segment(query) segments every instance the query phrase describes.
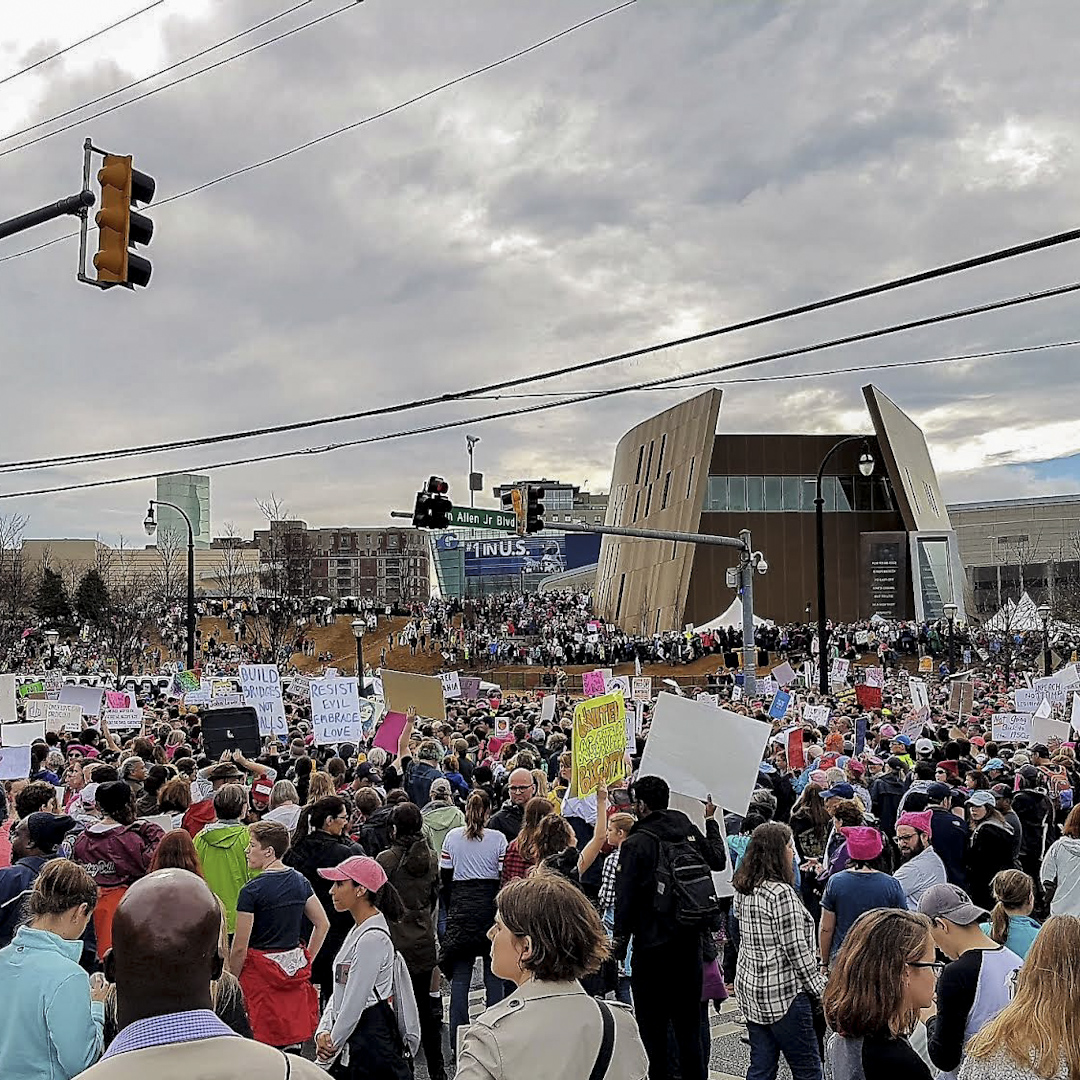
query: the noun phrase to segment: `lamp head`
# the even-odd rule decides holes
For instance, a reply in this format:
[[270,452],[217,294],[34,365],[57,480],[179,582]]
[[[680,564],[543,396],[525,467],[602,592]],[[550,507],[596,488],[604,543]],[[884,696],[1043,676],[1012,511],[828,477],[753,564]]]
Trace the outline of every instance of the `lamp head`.
[[354,637],[358,640],[362,637],[365,629],[365,622],[358,618],[351,621],[351,627]]
[[145,530],[148,536],[154,536],[157,526],[153,504],[151,504],[148,509],[147,515],[143,522]]
[[955,618],[959,607],[953,603],[947,603],[943,605],[943,613],[945,618],[951,621]]
[[1045,623],[1049,618],[1051,613],[1051,609],[1049,605],[1044,603],[1038,606],[1037,613],[1040,619]]
[[59,632],[54,629],[49,629],[44,631],[43,635],[46,642],[50,647],[56,645],[59,639]]
[[873,457],[868,450],[864,450],[859,459],[858,466],[860,472],[862,476],[867,477],[871,476],[875,468],[875,462]]

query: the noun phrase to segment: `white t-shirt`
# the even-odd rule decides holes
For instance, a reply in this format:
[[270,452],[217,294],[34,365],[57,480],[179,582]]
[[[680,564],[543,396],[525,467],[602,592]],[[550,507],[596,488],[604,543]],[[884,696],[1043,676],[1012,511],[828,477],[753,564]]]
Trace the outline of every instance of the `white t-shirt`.
[[465,826],[452,828],[445,837],[439,865],[443,869],[453,869],[455,881],[469,880],[498,879],[508,842],[504,834],[495,829],[485,828],[480,839],[469,839],[465,834]]
[[301,807],[294,803],[286,803],[264,814],[262,820],[280,823],[291,832],[295,830],[301,811]]

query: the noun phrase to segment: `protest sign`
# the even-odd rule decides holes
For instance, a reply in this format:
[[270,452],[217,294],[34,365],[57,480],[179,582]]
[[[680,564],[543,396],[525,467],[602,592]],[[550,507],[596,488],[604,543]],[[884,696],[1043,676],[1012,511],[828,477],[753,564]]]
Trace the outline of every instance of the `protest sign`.
[[1014,707],[1018,713],[1025,713],[1029,714],[1033,713],[1038,706],[1040,699],[1038,692],[1032,688],[1017,688],[1014,692]]
[[602,696],[606,693],[606,683],[602,671],[597,670],[582,673],[582,689],[586,698],[590,698]]
[[926,709],[928,712],[930,707],[929,697],[926,685],[924,681],[913,677],[908,679],[909,693],[913,707],[917,712]]
[[194,670],[180,670],[174,678],[174,685],[177,691],[181,696],[189,691],[200,689],[200,677]]
[[648,703],[652,697],[652,677],[633,677],[631,681],[631,696],[634,701]]
[[605,694],[578,703],[574,711],[572,735],[572,754],[573,764],[569,795],[583,798],[595,792],[600,783],[608,785],[627,776],[625,700],[621,694]]
[[881,707],[882,699],[882,692],[880,688],[863,683],[856,686],[855,691],[856,700],[860,708],[865,709],[876,709]]
[[[295,676],[291,681],[287,691],[288,696],[300,701],[306,701],[310,700],[310,678],[306,676]],[[211,697],[213,697],[214,691],[212,684],[210,688]],[[204,684],[208,680],[203,680]]]
[[185,705],[192,706],[203,706],[211,704],[211,692],[207,689],[200,689],[185,693],[182,699]]
[[856,757],[862,755],[865,749],[868,720],[867,715],[859,716],[856,722],[856,730],[854,750]]
[[312,729],[316,745],[334,745],[342,743],[359,743],[362,736],[362,725],[357,677],[312,679],[309,684],[311,707]]
[[1047,744],[1053,739],[1057,739],[1061,742],[1066,742],[1070,740],[1070,724],[1065,721],[1055,720],[1048,717],[1043,717],[1033,714],[1032,719],[1031,735],[1029,739],[1029,745],[1038,743]]
[[661,693],[654,709],[649,737],[646,742],[639,771],[640,775],[663,776],[673,791],[703,801],[710,793],[716,805],[744,815],[758,776],[758,766],[770,734],[770,725],[722,708],[715,708],[667,693]]
[[24,699],[36,694],[44,694],[46,689],[45,684],[39,680],[38,681],[23,683],[18,690],[18,695],[20,699]]
[[771,676],[781,688],[785,687],[795,681],[796,676],[795,672],[789,663],[786,661],[772,669]]
[[922,736],[925,724],[928,719],[928,714],[922,710],[916,710],[906,716],[900,728],[899,734],[903,735],[914,741]]
[[494,729],[493,734],[495,739],[506,740],[511,736],[510,717],[506,715],[499,715],[494,718]]
[[1065,706],[1067,694],[1067,686],[1053,677],[1034,679],[1033,686],[1035,692],[1049,701],[1052,706]]
[[426,676],[391,670],[383,670],[382,674],[384,697],[388,711],[406,713],[410,707],[415,709],[417,717],[441,720],[445,719],[445,703],[442,680],[436,676]]
[[124,708],[122,709],[106,709],[103,713],[103,718],[111,731],[141,730],[144,722],[144,715],[141,708]]
[[456,700],[461,698],[462,694],[458,671],[446,672],[440,675],[443,687],[444,699],[451,700]]
[[757,680],[757,688],[756,686],[757,697],[761,700],[771,699],[778,691],[779,687],[775,680],[770,677],[765,677]]
[[1033,719],[1046,719],[1050,717],[1052,713],[1052,707],[1049,700],[1044,698],[1039,704],[1033,714]]
[[1071,717],[1071,725],[1074,731],[1080,733],[1080,691],[1074,691],[1073,695]]
[[540,724],[546,724],[552,722],[555,715],[557,700],[555,695],[553,693],[545,695],[541,702]]
[[829,707],[825,705],[804,705],[803,710],[803,716],[805,720],[818,727],[824,727],[829,722],[830,711]]
[[78,704],[83,716],[96,718],[100,716],[104,692],[102,688],[96,687],[73,685],[65,685],[60,691],[58,702],[68,704]]
[[1030,714],[1007,713],[995,713],[992,717],[992,739],[997,742],[1020,742],[1027,743],[1031,737],[1032,723],[1032,718]]
[[802,729],[796,729],[789,733],[787,741],[787,758],[789,766],[795,770],[802,770],[806,763],[804,747],[804,735]]
[[973,683],[969,681],[953,681],[950,685],[950,694],[948,711],[959,716],[971,715],[973,711],[974,689]]
[[383,713],[382,703],[372,698],[360,698],[359,703],[359,712],[361,724],[361,733],[365,739],[370,738],[375,725]]
[[768,711],[769,717],[773,719],[783,719],[786,715],[791,699],[791,694],[784,691],[778,690],[774,695]]
[[13,723],[17,721],[17,711],[15,691],[15,675],[0,675],[0,723]]
[[479,693],[480,687],[481,679],[477,677],[467,677],[459,675],[460,699],[466,701],[475,701]]
[[60,671],[56,670],[52,670],[46,674],[44,681],[44,688],[47,699],[55,701],[58,700],[60,690],[64,684],[63,677]]
[[731,703],[737,703],[742,701],[744,697],[744,692],[742,686],[737,685],[732,688],[731,697]]
[[245,699],[243,694],[239,692],[231,692],[227,693],[220,693],[211,699],[210,706],[215,709],[240,706],[245,704]]
[[864,672],[864,681],[866,686],[880,689],[884,687],[884,671],[882,667],[867,667]]
[[1053,677],[1055,680],[1068,689],[1075,687],[1080,681],[1080,666],[1076,663],[1070,663],[1059,670]]
[[933,673],[933,661],[932,657],[927,656],[920,658],[918,668],[920,673]]
[[845,682],[848,676],[850,667],[850,661],[843,659],[837,659],[832,661],[830,668],[830,680],[832,683]]
[[712,693],[701,693],[696,696],[696,700],[702,703],[715,706],[719,704],[718,694]]
[[29,745],[0,748],[0,780],[10,780],[25,779],[29,776],[31,756],[31,749]]
[[240,664],[239,670],[242,692],[245,704],[254,708],[257,714],[260,737],[285,735],[288,729],[283,702],[280,673],[275,664]]
[[44,720],[47,731],[66,732],[79,732],[83,726],[82,709],[76,704],[69,704],[39,699],[26,702],[26,720]]
[[131,709],[136,707],[135,695],[127,691],[111,691],[107,690],[105,693],[105,709],[110,710]]
[[626,700],[630,700],[630,677],[626,676],[616,676],[607,681],[606,692],[610,693],[621,692]]
[[0,745],[7,747],[30,745],[36,740],[44,740],[46,729],[44,721],[23,723],[5,723],[0,726]]
[[856,631],[855,642],[857,645],[864,646],[869,644],[869,632],[865,630]]
[[[672,791],[670,795],[669,808],[683,812],[698,829],[702,835],[706,835],[703,801]],[[727,858],[724,870],[711,873],[718,898],[730,898],[735,894],[731,884],[733,859]],[[714,819],[719,828],[725,851],[728,847],[723,813],[718,813]]]
[[392,758],[397,755],[399,739],[408,721],[406,713],[388,711],[383,718],[382,722],[375,733],[372,746],[384,749]]

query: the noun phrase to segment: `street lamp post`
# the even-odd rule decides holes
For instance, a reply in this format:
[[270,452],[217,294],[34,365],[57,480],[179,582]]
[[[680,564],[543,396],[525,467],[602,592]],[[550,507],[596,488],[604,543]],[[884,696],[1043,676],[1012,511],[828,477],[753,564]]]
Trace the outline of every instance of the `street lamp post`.
[[817,584],[818,600],[817,617],[818,635],[819,692],[827,696],[829,688],[828,631],[827,627],[825,561],[824,554],[824,529],[822,483],[824,470],[830,458],[840,447],[853,442],[862,442],[865,448],[858,462],[859,471],[865,478],[873,474],[875,463],[865,436],[852,436],[840,440],[826,453],[817,472],[815,494]]
[[475,444],[481,441],[481,437],[469,434],[466,435],[469,463],[469,488],[470,508],[474,508],[475,504],[475,491],[473,487],[472,479],[474,474],[474,450]]
[[1049,640],[1049,622],[1051,613],[1051,609],[1049,605],[1045,603],[1037,607],[1037,613],[1042,622],[1043,638],[1043,661],[1044,677],[1049,677],[1051,673],[1051,664]]
[[954,673],[956,668],[955,661],[955,634],[954,629],[955,619],[958,609],[957,605],[953,603],[948,603],[943,605],[943,612],[948,622],[948,664],[950,674]]
[[148,536],[154,536],[157,526],[154,510],[154,506],[167,506],[178,512],[186,522],[188,530],[188,553],[186,643],[186,668],[191,671],[195,665],[195,643],[194,560],[194,537],[192,523],[182,508],[171,503],[158,500],[150,500],[144,527]]
[[362,618],[357,618],[351,621],[351,627],[356,643],[358,691],[360,697],[367,697],[364,678],[363,643],[363,636],[366,624]]
[[49,629],[44,631],[43,636],[50,650],[50,661],[49,663],[50,669],[55,668],[55,650],[60,636],[58,631],[54,629]]

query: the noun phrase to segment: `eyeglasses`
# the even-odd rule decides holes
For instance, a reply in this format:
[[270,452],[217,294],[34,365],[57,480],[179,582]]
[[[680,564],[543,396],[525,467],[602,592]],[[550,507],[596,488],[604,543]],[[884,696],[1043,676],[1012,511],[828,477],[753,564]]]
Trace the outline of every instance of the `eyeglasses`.
[[914,840],[918,834],[916,833],[910,833],[902,835],[898,833],[896,836],[897,843]]
[[918,962],[907,962],[907,966],[915,968],[921,968],[932,969],[936,975],[940,975],[946,965],[942,962],[937,961],[929,962],[920,961]]
[[529,785],[511,785],[508,789],[512,792],[524,792],[534,790],[536,784],[531,784]]

